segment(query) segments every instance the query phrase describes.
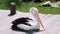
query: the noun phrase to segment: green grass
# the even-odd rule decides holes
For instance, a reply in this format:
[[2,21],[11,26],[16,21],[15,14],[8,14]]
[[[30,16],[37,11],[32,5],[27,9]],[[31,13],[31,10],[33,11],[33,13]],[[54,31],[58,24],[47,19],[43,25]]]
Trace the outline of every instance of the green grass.
[[24,12],[29,12],[29,9],[32,7],[36,7],[37,9],[38,4],[36,3],[30,2],[28,3],[24,3],[19,7],[17,7],[17,10]]
[[60,8],[56,8],[48,7],[40,7],[40,3],[36,3],[30,2],[32,3],[25,3],[20,6],[22,7],[17,7],[17,10],[24,12],[29,12],[29,9],[32,7],[36,7],[39,11],[40,13],[49,14],[60,14]]
[[[29,12],[29,9],[32,7],[36,7],[39,11],[39,13],[50,14],[60,14],[60,8],[56,8],[48,7],[40,7],[41,3],[39,3],[30,2],[26,3],[21,3],[21,5],[16,7],[18,11],[23,12]],[[0,9],[10,9],[4,5],[0,5]]]
[[40,12],[46,14],[60,14],[60,8],[56,8],[48,7],[38,7],[39,11]]

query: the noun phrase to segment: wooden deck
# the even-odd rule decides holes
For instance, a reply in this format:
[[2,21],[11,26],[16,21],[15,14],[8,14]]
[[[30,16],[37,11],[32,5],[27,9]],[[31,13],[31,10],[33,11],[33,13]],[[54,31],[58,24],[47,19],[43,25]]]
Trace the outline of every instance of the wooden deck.
[[[43,24],[45,28],[45,31],[34,32],[30,32],[24,33],[26,32],[15,31],[11,30],[11,24],[12,26],[11,22],[17,18],[24,17],[28,17],[34,19],[30,13],[28,13],[16,12],[18,13],[12,16],[8,16],[10,12],[8,11],[10,10],[0,10],[0,34],[60,34],[60,15],[56,15],[48,14],[42,14],[40,13],[39,15]],[[44,28],[40,27],[41,30],[44,30],[42,29]]]

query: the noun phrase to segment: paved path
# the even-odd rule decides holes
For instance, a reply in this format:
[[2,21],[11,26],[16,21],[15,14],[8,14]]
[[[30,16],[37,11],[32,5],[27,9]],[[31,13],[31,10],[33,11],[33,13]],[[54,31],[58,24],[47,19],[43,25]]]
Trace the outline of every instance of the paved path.
[[[46,30],[45,31],[35,32],[26,32],[28,33],[18,31],[14,31],[10,29],[12,24],[10,23],[17,18],[24,17],[28,17],[34,19],[30,13],[28,13],[16,12],[18,13],[13,16],[8,16],[10,12],[9,10],[0,10],[0,34],[60,34],[60,15],[56,15],[48,14],[39,14],[39,15],[44,26]],[[43,30],[42,26],[40,29]]]

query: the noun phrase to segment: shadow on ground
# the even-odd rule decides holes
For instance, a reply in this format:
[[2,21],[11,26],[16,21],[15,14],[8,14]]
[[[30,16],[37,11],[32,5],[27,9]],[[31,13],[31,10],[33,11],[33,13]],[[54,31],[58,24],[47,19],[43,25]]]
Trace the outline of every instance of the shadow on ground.
[[11,27],[12,31],[16,31],[25,32],[27,34],[34,34],[36,32],[42,32],[44,30],[31,30],[27,31],[22,29],[12,28]]
[[16,14],[8,14],[8,16],[12,16]]
[[39,30],[41,31],[29,31],[25,33],[27,34],[34,34],[36,32],[42,32],[44,30]]

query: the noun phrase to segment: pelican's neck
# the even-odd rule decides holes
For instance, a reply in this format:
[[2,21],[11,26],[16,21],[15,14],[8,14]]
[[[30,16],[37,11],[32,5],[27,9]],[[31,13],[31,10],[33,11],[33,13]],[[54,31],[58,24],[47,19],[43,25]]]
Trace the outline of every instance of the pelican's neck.
[[38,24],[40,25],[39,20],[40,19],[37,11],[33,13],[33,15]]
[[34,7],[33,6],[30,10],[30,12],[35,19],[35,21],[36,21],[39,26],[40,24],[39,25],[38,13],[38,9]]
[[37,11],[33,11],[35,12],[31,12],[31,13],[35,19],[36,22],[38,27],[40,28],[39,16]]

